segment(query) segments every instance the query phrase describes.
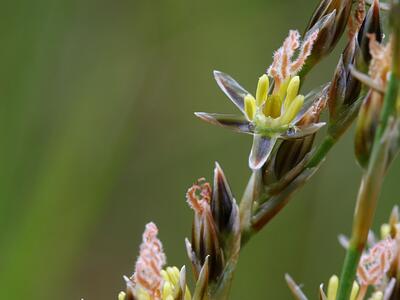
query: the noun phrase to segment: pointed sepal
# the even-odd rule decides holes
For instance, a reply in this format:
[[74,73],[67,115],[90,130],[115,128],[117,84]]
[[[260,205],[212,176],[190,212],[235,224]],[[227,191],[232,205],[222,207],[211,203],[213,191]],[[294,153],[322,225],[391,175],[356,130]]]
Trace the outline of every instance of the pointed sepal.
[[196,112],[195,115],[202,120],[208,123],[226,128],[227,128],[236,132],[245,133],[251,134],[254,130],[253,126],[242,114],[242,116],[227,114],[212,113],[200,112]]
[[257,170],[261,168],[267,161],[277,141],[277,137],[268,137],[257,134],[255,134],[253,139],[253,143],[249,158],[249,167],[253,170]]
[[289,274],[285,274],[285,279],[289,288],[292,293],[292,294],[296,300],[308,300],[304,293],[302,291],[298,284],[295,282]]
[[209,287],[209,278],[210,274],[209,269],[209,256],[207,256],[202,267],[198,278],[196,284],[193,297],[192,299],[195,300],[208,300],[209,298],[208,285]]
[[229,75],[219,71],[214,71],[214,77],[218,85],[221,89],[236,106],[244,113],[245,113],[244,106],[244,99],[247,95],[251,94],[245,90],[241,85],[230,76]]

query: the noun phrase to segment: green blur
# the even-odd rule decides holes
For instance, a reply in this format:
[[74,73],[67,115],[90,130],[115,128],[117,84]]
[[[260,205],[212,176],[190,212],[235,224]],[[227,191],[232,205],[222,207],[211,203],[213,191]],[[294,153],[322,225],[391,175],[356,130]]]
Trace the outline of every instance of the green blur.
[[[214,162],[218,161],[226,173],[236,198],[240,198],[249,175],[247,159],[252,139],[201,122],[192,115],[194,111],[235,112],[233,107],[213,82],[212,69],[218,69],[230,74],[251,91],[255,91],[258,78],[270,64],[273,51],[278,48],[290,29],[303,29],[317,1],[291,0],[218,1],[162,0],[155,1],[119,0],[63,0],[9,1],[2,2],[0,25],[0,94],[2,101],[0,114],[0,299],[59,299],[116,299],[118,291],[124,288],[122,276],[132,274],[144,224],[151,220],[158,224],[170,265],[189,265],[185,253],[183,238],[190,235],[192,213],[185,202],[185,191],[199,176],[211,179]],[[353,156],[353,133],[349,132],[331,153],[316,177],[295,196],[291,204],[243,249],[233,287],[231,299],[291,299],[283,277],[288,271],[296,281],[304,283],[304,291],[315,299],[319,284],[340,271],[344,253],[337,241],[337,234],[349,232],[361,172]],[[389,172],[376,216],[376,227],[386,220],[392,206],[399,201],[398,185],[399,163],[395,163]],[[307,81],[305,88],[312,88],[330,79],[340,50],[316,68]]]

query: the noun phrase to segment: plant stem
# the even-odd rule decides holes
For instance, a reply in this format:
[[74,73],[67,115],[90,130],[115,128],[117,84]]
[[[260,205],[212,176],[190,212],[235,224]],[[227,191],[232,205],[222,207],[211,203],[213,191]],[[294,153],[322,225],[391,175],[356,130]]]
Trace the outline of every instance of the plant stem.
[[387,165],[387,146],[382,141],[390,116],[394,113],[399,85],[399,80],[394,72],[390,76],[387,90],[385,95],[380,124],[378,126],[375,136],[369,164],[367,169],[363,176],[358,196],[357,201],[353,224],[352,235],[343,266],[337,300],[347,300],[350,294],[358,263],[368,237],[368,233],[373,221],[378,199]]
[[306,168],[312,168],[318,166],[325,158],[330,150],[335,144],[337,140],[338,139],[336,139],[329,135],[327,135],[322,143],[315,152],[308,163],[307,162]]

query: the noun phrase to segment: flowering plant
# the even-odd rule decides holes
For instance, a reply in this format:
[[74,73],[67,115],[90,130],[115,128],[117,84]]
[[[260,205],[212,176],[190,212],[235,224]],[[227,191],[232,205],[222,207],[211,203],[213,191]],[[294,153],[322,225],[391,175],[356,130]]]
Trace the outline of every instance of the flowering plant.
[[[293,194],[315,174],[331,149],[356,119],[355,152],[357,161],[363,170],[350,239],[341,236],[340,240],[347,252],[340,278],[333,274],[326,288],[321,284],[318,297],[329,300],[400,299],[400,225],[398,209],[395,207],[387,224],[382,225],[380,237],[376,238],[370,230],[383,180],[390,164],[400,148],[399,128],[400,120],[400,4],[398,0],[387,3],[344,0],[322,0],[313,14],[303,36],[296,30],[291,30],[280,48],[274,53],[272,63],[259,78],[254,96],[230,76],[220,71],[214,71],[214,78],[221,89],[240,111],[240,115],[198,112],[196,116],[209,123],[251,135],[253,142],[249,157],[249,164],[252,174],[238,205],[221,166],[217,162],[212,184],[201,178],[189,188],[186,195],[187,203],[194,213],[191,238],[186,240],[186,247],[195,282],[194,287],[189,288],[186,267],[166,266],[166,259],[155,223],[147,223],[133,275],[125,278],[126,290],[118,295],[119,300],[227,299],[242,247],[287,205]],[[348,33],[346,46],[343,50],[331,81],[307,93],[301,91],[308,72],[334,49],[347,28]],[[287,273],[285,278],[295,299],[308,299],[301,289]],[[390,11],[390,28],[385,37],[381,24],[381,15],[386,9]],[[320,143],[315,143],[316,133],[326,124],[326,130]],[[325,123],[320,121],[325,110],[330,113]]]

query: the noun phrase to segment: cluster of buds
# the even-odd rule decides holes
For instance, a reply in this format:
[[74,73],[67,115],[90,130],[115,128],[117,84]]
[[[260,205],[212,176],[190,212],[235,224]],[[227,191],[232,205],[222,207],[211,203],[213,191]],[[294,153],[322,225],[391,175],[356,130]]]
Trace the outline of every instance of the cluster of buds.
[[162,243],[157,237],[158,229],[154,223],[148,223],[143,234],[143,240],[140,249],[140,253],[136,262],[134,274],[130,277],[124,277],[127,287],[126,292],[121,292],[118,297],[118,300],[191,300],[191,295],[186,283],[186,272],[184,267],[180,270],[175,267],[168,267],[163,269],[166,263],[166,256],[163,250]]
[[214,172],[214,180],[213,187],[203,179],[199,179],[187,192],[187,202],[194,212],[194,216],[191,242],[186,238],[187,251],[189,258],[192,263],[196,279],[200,278],[201,270],[206,266],[208,269],[208,278],[206,278],[210,285],[217,282],[224,274],[226,266],[236,260],[240,249],[240,229],[239,210],[225,176],[220,166],[217,163]]
[[[215,79],[222,90],[228,97],[242,112],[243,116],[235,116],[223,114],[195,113],[198,117],[210,123],[230,128],[236,131],[254,135],[253,144],[249,159],[249,165],[251,169],[258,170],[266,163],[278,139],[296,139],[313,134],[322,127],[324,123],[298,123],[316,100],[316,96],[324,87],[318,89],[305,96],[299,94],[301,79],[297,74],[302,68],[311,54],[316,40],[319,36],[320,28],[326,23],[318,23],[308,31],[302,43],[300,41],[300,34],[292,29],[281,47],[275,52],[273,62],[266,73],[259,78],[255,97],[247,91],[229,75],[218,71],[214,72]],[[300,50],[297,58],[293,59],[296,50]]]
[[[367,69],[371,61],[369,37],[372,34],[376,35],[378,40],[382,40],[382,32],[380,22],[379,1],[375,0],[363,20],[358,21],[361,25],[356,28],[340,58],[333,78],[328,100],[329,112],[329,129],[330,135],[336,138],[342,134],[350,125],[357,115],[363,98],[366,95],[362,88],[362,85],[354,71],[354,66],[361,70]],[[357,7],[358,10],[362,10],[362,7]],[[361,12],[359,15],[363,15]]]
[[334,49],[337,43],[344,32],[350,16],[352,8],[353,0],[324,0],[318,5],[313,14],[306,29],[306,32],[322,21],[323,21],[323,26],[322,26],[317,40],[315,44],[315,48],[308,61],[305,69],[309,69],[317,63]]

